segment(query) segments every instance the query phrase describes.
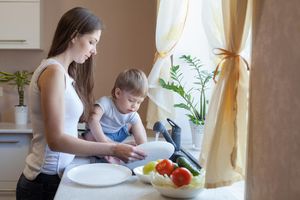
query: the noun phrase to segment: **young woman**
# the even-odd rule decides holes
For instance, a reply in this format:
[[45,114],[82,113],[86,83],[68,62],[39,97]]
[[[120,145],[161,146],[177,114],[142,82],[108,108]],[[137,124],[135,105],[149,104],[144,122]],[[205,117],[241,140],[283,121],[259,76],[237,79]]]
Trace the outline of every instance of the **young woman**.
[[145,158],[144,152],[129,144],[103,143],[88,141],[77,138],[77,125],[79,121],[87,121],[92,110],[94,101],[92,93],[93,85],[92,70],[92,57],[97,54],[96,45],[99,42],[103,26],[99,18],[85,8],[76,7],[70,10],[63,15],[58,24],[47,59],[43,60],[39,67],[34,72],[29,89],[31,118],[33,133],[32,145],[31,150],[26,159],[25,169],[19,179],[17,186],[17,199],[53,199],[60,181],[60,178],[66,166],[71,163],[75,155],[110,155],[115,156],[126,162]]

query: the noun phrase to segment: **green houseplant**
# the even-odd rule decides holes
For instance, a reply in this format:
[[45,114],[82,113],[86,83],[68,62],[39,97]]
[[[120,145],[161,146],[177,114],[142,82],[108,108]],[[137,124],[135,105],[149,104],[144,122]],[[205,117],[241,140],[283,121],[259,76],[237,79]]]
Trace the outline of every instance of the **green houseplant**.
[[25,71],[17,71],[14,73],[12,73],[0,71],[0,82],[7,83],[10,85],[15,85],[17,88],[18,95],[19,99],[19,103],[15,107],[15,120],[16,124],[25,124],[27,123],[28,109],[26,105],[24,103],[24,95],[25,85],[29,85],[33,72],[29,72],[24,70]]
[[[184,75],[181,71],[180,66],[178,65],[171,66],[170,72],[171,82],[167,82],[163,79],[159,79],[159,82],[162,87],[168,90],[172,91],[176,93],[183,99],[183,103],[174,104],[175,107],[181,108],[188,111],[187,117],[188,116],[190,121],[197,125],[204,125],[207,106],[208,101],[206,97],[206,92],[209,81],[213,78],[213,73],[202,69],[203,66],[200,61],[197,57],[193,57],[193,58],[189,55],[183,55],[179,58],[182,60],[195,72],[195,76],[194,76],[196,80],[193,84],[193,88],[187,89],[183,86],[185,85],[183,81]],[[197,97],[199,98],[197,102],[193,96],[195,92],[199,94]]]
[[183,55],[179,58],[186,64],[195,72],[195,80],[192,84],[191,88],[183,87],[185,86],[184,79],[184,74],[181,70],[179,65],[171,66],[170,73],[171,82],[167,82],[163,79],[159,79],[159,82],[162,87],[166,89],[174,92],[178,94],[182,98],[183,102],[174,104],[175,107],[182,108],[188,111],[187,117],[188,116],[190,124],[192,139],[192,144],[194,149],[199,150],[201,149],[201,143],[203,138],[205,118],[207,106],[208,101],[206,95],[206,89],[207,91],[209,81],[213,78],[213,72],[208,72],[202,69],[203,66],[198,58],[194,57],[193,59],[190,55]]
[[26,85],[29,85],[31,76],[33,73],[34,72],[22,71],[17,71],[14,73],[12,73],[0,71],[0,82],[8,82],[8,84],[17,86],[18,95],[19,99],[19,104],[16,106],[25,106],[24,101],[24,90]]

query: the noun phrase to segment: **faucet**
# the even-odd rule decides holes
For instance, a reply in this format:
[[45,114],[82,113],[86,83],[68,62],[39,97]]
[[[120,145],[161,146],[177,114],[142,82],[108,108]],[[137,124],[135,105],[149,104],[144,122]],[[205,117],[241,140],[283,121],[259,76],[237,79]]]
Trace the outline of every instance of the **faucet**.
[[161,133],[163,135],[167,142],[171,143],[174,147],[176,150],[176,145],[169,134],[162,122],[159,121],[155,123],[153,127],[153,131],[157,134]]
[[169,158],[174,162],[176,162],[177,158],[180,157],[184,156],[185,157],[190,161],[192,162],[194,166],[198,168],[199,170],[202,168],[199,164],[197,159],[196,159],[187,151],[181,148],[181,129],[178,125],[168,118],[167,119],[168,123],[172,126],[171,135],[171,137],[169,133],[166,129],[162,122],[159,121],[154,124],[153,129],[157,137],[161,132],[165,139],[165,140],[173,145],[175,149],[175,151],[171,157]]
[[166,141],[170,143],[174,146],[175,150],[176,151],[180,151],[181,141],[181,128],[174,122],[171,119],[167,118],[168,123],[172,126],[171,135],[170,137],[170,135],[166,129],[162,122],[159,121],[154,124],[153,129],[153,130],[156,134],[156,137],[159,133],[163,133],[162,134],[166,140]]
[[167,119],[168,123],[170,124],[172,128],[171,133],[171,137],[175,144],[176,144],[175,151],[180,151],[181,145],[181,128],[173,121],[168,118]]

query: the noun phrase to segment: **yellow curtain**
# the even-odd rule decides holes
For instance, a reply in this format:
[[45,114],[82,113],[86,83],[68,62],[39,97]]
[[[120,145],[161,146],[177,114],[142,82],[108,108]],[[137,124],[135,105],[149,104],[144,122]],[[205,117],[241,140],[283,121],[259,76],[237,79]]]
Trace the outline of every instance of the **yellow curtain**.
[[206,171],[205,187],[211,188],[229,185],[234,182],[244,178],[245,170],[246,146],[247,133],[248,95],[249,75],[247,70],[248,66],[247,62],[240,54],[244,47],[245,42],[249,32],[249,27],[251,23],[251,18],[252,0],[213,0],[215,1],[206,0],[205,6],[203,12],[207,13],[203,19],[210,23],[206,27],[209,41],[214,49],[214,53],[218,58],[217,67],[220,71],[211,99],[206,120],[205,130],[200,157],[200,162]]
[[162,121],[175,115],[175,111],[173,104],[174,104],[173,95],[171,92],[164,89],[159,85],[159,77],[169,81],[170,77],[169,75],[171,64],[170,57],[174,48],[179,40],[183,31],[188,11],[188,0],[159,0],[158,3],[158,8],[156,30],[156,47],[157,51],[155,55],[154,64],[152,69],[148,77],[149,87],[148,98],[149,96],[149,101],[146,120],[147,120],[147,128],[152,129],[155,122],[158,121]]

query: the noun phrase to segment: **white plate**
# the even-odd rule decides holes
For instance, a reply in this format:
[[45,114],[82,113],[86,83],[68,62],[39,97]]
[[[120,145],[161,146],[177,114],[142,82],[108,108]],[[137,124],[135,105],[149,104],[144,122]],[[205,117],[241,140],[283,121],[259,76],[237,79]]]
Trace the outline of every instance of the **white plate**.
[[168,142],[162,141],[153,141],[151,142],[143,143],[143,144],[136,146],[139,148],[143,150],[144,150],[147,155],[147,156],[144,160],[140,160],[125,164],[128,168],[133,169],[139,166],[145,165],[146,164],[151,161],[155,161],[159,159],[169,159],[174,152],[174,146]]
[[145,166],[140,166],[135,168],[134,167],[133,171],[139,179],[140,180],[145,183],[149,183],[150,185],[151,181],[151,176],[150,174],[148,175],[143,174],[143,167]]
[[131,170],[126,167],[120,165],[105,163],[95,163],[93,164],[87,164],[78,166],[71,169],[67,172],[67,177],[74,182],[82,185],[89,186],[108,186],[118,184],[127,180],[132,174]]

